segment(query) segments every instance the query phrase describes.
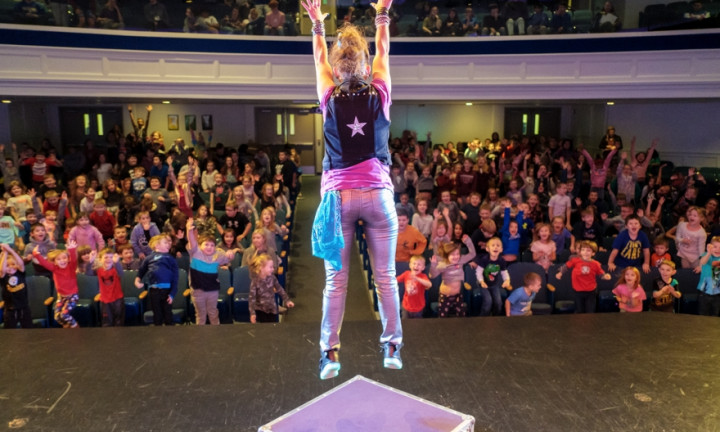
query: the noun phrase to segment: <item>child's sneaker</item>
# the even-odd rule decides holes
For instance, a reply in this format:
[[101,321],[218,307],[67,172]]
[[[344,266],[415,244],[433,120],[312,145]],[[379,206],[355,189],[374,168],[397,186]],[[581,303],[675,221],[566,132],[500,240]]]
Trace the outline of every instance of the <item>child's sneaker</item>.
[[384,354],[384,359],[383,364],[385,368],[394,369],[402,369],[403,365],[400,353],[401,345],[395,345],[390,343],[386,343],[382,345],[382,350]]
[[320,372],[319,374],[321,379],[325,380],[326,379],[333,378],[337,376],[341,367],[339,360],[337,348],[324,352],[320,360],[319,368]]

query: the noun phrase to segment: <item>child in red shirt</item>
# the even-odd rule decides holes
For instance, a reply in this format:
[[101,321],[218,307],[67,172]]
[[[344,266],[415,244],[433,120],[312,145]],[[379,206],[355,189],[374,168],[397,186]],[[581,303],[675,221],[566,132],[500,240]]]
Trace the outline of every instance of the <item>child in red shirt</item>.
[[660,235],[655,238],[653,245],[653,253],[650,260],[651,266],[655,267],[659,267],[664,261],[673,261],[669,253],[668,254],[669,246],[669,241],[664,235]]
[[427,275],[423,273],[425,266],[425,260],[422,256],[414,255],[410,259],[409,264],[410,268],[397,278],[398,283],[405,283],[405,289],[402,301],[402,318],[422,318],[423,311],[425,307],[425,290],[431,287],[431,283]]
[[565,268],[572,269],[572,287],[575,291],[575,313],[591,313],[595,312],[597,283],[596,276],[601,275],[606,280],[611,280],[611,275],[603,270],[600,263],[592,258],[597,251],[597,244],[591,241],[585,240],[578,243],[579,256],[574,257],[568,261],[564,267],[561,267],[556,275],[556,279],[561,279]]
[[101,199],[95,199],[93,207],[93,211],[89,215],[90,221],[100,232],[104,240],[107,241],[113,238],[115,226],[117,225],[115,218],[107,209],[105,200]]
[[56,249],[49,252],[47,258],[41,255],[37,246],[33,251],[33,257],[36,258],[41,265],[53,273],[53,279],[58,295],[54,310],[54,319],[65,328],[77,328],[78,324],[72,316],[71,312],[76,306],[78,299],[78,290],[76,274],[77,266],[77,256],[76,252],[77,244],[73,241],[67,242],[67,250],[62,250]]
[[102,327],[117,326],[124,326],[125,312],[124,296],[121,285],[121,280],[123,272],[123,268],[120,262],[120,256],[112,251],[110,248],[105,248],[99,254],[100,267],[96,269],[99,284],[102,315]]

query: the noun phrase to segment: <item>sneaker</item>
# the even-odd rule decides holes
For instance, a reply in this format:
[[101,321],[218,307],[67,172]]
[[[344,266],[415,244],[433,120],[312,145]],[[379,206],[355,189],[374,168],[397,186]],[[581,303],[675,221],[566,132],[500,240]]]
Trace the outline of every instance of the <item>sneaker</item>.
[[321,358],[319,367],[320,371],[320,379],[326,379],[333,378],[337,376],[341,367],[339,360],[337,348],[324,352]]
[[385,368],[394,369],[402,369],[403,365],[400,353],[401,345],[395,345],[390,343],[386,343],[382,345],[382,350],[384,354],[384,359],[383,364]]

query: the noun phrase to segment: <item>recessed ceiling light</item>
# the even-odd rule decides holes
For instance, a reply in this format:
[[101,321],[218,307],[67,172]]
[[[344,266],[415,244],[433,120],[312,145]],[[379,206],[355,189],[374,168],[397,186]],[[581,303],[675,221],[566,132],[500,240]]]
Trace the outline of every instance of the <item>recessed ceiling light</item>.
[[162,104],[169,104],[172,102],[170,101],[165,100],[167,101],[162,101]]
[[607,103],[608,106],[612,106],[615,105],[615,102],[609,101]]
[[474,104],[471,102],[466,102],[465,105],[467,106],[471,106]]
[[4,104],[9,104],[13,101],[9,100],[2,100],[1,102]]

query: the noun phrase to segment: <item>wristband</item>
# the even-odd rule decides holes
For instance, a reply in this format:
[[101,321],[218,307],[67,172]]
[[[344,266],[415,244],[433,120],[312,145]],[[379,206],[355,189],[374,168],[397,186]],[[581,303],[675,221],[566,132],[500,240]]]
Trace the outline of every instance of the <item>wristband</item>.
[[376,15],[388,15],[388,8],[384,7],[378,7],[376,10]]
[[390,19],[387,13],[387,11],[385,8],[385,12],[381,14],[382,13],[378,12],[375,19],[375,23],[376,27],[382,26],[385,25],[389,25],[390,21]]
[[324,22],[320,20],[314,20],[313,23],[312,31],[313,35],[319,35],[325,37],[325,31]]

